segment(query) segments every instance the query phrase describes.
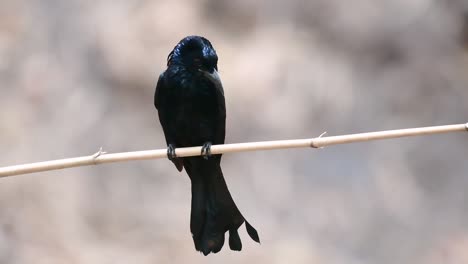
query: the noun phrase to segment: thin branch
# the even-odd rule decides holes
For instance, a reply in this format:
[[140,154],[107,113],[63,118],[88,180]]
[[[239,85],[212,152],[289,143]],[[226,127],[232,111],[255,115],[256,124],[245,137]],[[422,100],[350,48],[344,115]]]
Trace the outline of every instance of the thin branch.
[[[211,154],[217,154],[250,151],[267,150],[310,147],[315,148],[322,148],[326,146],[366,141],[404,137],[446,133],[468,131],[468,123],[452,125],[427,127],[384,131],[354,134],[338,136],[323,137],[323,134],[316,138],[257,142],[217,145],[211,146]],[[167,150],[165,149],[105,154],[101,148],[97,153],[87,156],[42,162],[11,166],[0,168],[0,177],[4,177],[16,175],[69,168],[82,166],[95,165],[105,163],[163,158],[167,158]],[[176,157],[200,156],[201,152],[201,146],[196,147],[176,148]]]

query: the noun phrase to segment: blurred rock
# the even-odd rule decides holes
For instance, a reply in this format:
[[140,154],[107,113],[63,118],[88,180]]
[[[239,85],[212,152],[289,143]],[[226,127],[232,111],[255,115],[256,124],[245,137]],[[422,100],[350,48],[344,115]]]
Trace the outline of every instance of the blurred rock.
[[[20,1],[5,0],[0,3],[0,114],[0,166],[91,154],[102,146],[106,152],[129,151],[164,147],[165,142],[153,104],[153,93],[158,75],[165,67],[167,54],[182,37],[193,34],[204,35],[212,41],[219,55],[219,67],[227,99],[227,142],[313,137],[325,131],[330,135],[369,131],[467,122],[468,102],[467,4],[463,1],[340,1],[334,0],[294,1],[147,1]],[[246,242],[242,253],[232,252],[227,247],[219,254],[205,258],[195,252],[189,230],[190,202],[189,180],[185,173],[178,173],[169,161],[159,160],[102,165],[7,178],[0,180],[0,263],[237,263],[241,262],[282,263],[288,260],[298,263],[460,263],[467,258],[468,215],[467,174],[468,139],[462,133],[345,145],[316,150],[288,150],[227,155],[222,159],[225,175],[233,196],[245,215],[259,230],[263,245]]]

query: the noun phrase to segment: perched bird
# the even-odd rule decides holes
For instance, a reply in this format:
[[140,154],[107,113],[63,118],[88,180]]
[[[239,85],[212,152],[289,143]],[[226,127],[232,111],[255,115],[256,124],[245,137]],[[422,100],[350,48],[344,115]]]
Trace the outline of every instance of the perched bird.
[[[245,222],[248,235],[255,241],[259,242],[258,232],[244,218],[234,202],[228,189],[220,165],[222,155],[211,155],[210,150],[211,144],[223,144],[225,139],[225,125],[226,113],[224,91],[217,70],[218,57],[211,43],[206,38],[198,36],[188,36],[181,40],[168,55],[167,62],[167,68],[159,77],[156,87],[154,101],[165,136],[168,149],[168,157],[180,172],[185,169],[191,181],[192,193],[190,227],[196,250],[206,255],[219,252],[223,246],[225,238],[225,232],[229,231],[229,245],[232,250],[241,251],[242,245],[237,229]],[[199,146],[202,145],[202,156],[179,158],[175,156],[175,148],[182,147]]]

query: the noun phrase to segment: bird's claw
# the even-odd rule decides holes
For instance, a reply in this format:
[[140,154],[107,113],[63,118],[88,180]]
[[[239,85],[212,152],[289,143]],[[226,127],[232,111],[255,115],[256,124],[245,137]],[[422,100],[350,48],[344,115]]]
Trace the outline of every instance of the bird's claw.
[[201,156],[206,160],[208,160],[209,157],[211,157],[211,147],[212,143],[211,142],[207,142],[203,144],[201,151]]
[[176,157],[175,149],[174,145],[170,144],[169,143],[167,150],[167,156],[169,160],[173,161]]

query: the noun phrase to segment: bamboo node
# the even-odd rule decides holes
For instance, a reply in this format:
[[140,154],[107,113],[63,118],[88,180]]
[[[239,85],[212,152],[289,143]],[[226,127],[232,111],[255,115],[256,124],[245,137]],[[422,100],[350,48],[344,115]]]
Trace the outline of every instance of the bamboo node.
[[[321,147],[316,145],[313,138],[312,140],[311,138],[310,147],[312,148],[316,148],[323,149],[324,147],[325,146],[321,146]],[[322,133],[316,138],[321,138],[328,133],[326,132],[328,131],[326,131]]]
[[105,153],[107,152],[103,151],[102,145],[99,150],[95,153],[92,156],[93,161],[94,165],[97,165],[97,163],[96,159],[103,154],[107,154]]

